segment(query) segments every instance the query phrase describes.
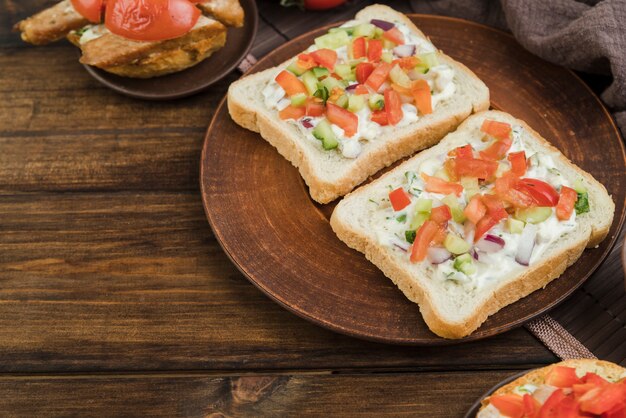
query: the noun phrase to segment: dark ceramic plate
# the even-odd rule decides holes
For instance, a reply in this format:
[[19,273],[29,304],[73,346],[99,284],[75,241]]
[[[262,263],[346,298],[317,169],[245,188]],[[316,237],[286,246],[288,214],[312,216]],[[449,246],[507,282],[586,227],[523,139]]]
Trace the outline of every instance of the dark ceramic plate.
[[524,371],[509,377],[500,382],[494,386],[486,392],[473,404],[464,417],[465,418],[475,418],[481,406],[481,403],[483,399],[490,395],[494,392],[501,387],[530,372],[530,370]]
[[[281,305],[310,321],[338,332],[366,339],[399,344],[450,344],[483,338],[507,331],[537,317],[564,300],[589,277],[605,258],[616,239],[625,215],[626,177],[624,145],[611,117],[598,99],[574,73],[539,59],[522,48],[511,35],[488,27],[457,19],[420,15],[409,16],[444,52],[470,67],[491,88],[491,105],[524,120],[557,147],[569,158],[604,184],[616,203],[615,219],[607,239],[596,248],[585,251],[575,265],[565,271],[561,278],[491,316],[478,330],[461,340],[446,340],[431,333],[423,320],[417,305],[411,302],[372,264],[360,253],[350,249],[335,236],[328,221],[336,202],[320,206],[311,200],[307,188],[297,170],[256,133],[242,128],[232,121],[224,101],[216,111],[206,135],[201,162],[201,183],[204,208],[215,235],[225,252],[248,279]],[[326,32],[326,27],[303,35],[281,46],[262,59],[249,72],[254,73],[277,65],[308,47],[316,36]]]
[[163,76],[147,79],[142,79],[123,77],[108,73],[95,67],[85,65],[87,72],[104,85],[119,93],[135,98],[147,100],[167,100],[181,98],[198,93],[221,79],[235,69],[246,56],[253,43],[258,25],[258,14],[255,0],[239,0],[245,12],[245,22],[242,28],[228,28],[226,45],[211,56],[197,65],[183,71]]

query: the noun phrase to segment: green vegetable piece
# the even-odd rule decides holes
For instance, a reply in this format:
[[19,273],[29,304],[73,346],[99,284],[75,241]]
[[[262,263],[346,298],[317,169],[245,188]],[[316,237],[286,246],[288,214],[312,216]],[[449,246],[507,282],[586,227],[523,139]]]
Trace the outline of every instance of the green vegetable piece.
[[505,225],[507,230],[511,233],[514,234],[521,234],[523,231],[525,224],[523,221],[512,218],[508,218]]
[[449,207],[454,221],[461,224],[465,223],[466,217],[463,212],[463,209],[455,196],[451,194],[442,199],[442,202]]
[[466,199],[469,203],[469,199],[480,192],[479,184],[477,178],[469,177],[463,177],[459,180],[464,189]]
[[316,126],[313,130],[312,133],[314,137],[322,141],[322,145],[325,150],[330,150],[336,148],[338,145],[338,141],[336,136],[332,130],[330,123],[326,119],[322,119]]
[[318,80],[316,76],[314,75],[312,71],[308,71],[303,74],[302,75],[302,81],[304,84],[306,88],[309,95],[314,95],[315,93],[318,89]]
[[388,51],[383,51],[382,56],[381,54],[381,59],[383,62],[390,63],[393,61],[394,57],[392,52],[387,50]]
[[353,36],[356,37],[354,38],[363,36],[366,37],[373,38],[374,35],[376,31],[376,27],[372,24],[370,23],[366,23],[356,26],[353,32]]
[[379,39],[383,36],[384,32],[382,28],[376,27],[374,33],[373,38],[375,39]]
[[437,169],[433,176],[441,179],[445,181],[450,181],[448,174],[445,169],[441,168],[440,168],[438,169]]
[[405,230],[405,235],[406,241],[412,244],[414,242],[416,235],[416,230],[407,230],[406,232]]
[[468,275],[474,274],[476,271],[476,267],[473,262],[471,255],[467,253],[459,256],[454,260],[453,266],[456,270],[464,273]]
[[291,105],[295,107],[301,107],[305,105],[307,99],[307,95],[303,93],[299,93],[291,97]]
[[297,60],[294,60],[287,68],[287,70],[291,72],[295,75],[298,76],[300,76],[306,72],[306,70],[305,70],[297,64]]
[[393,42],[387,39],[383,39],[383,49],[391,50],[391,49],[395,48],[396,44]]
[[349,103],[349,99],[347,95],[346,94],[342,94],[337,100],[335,104],[345,109],[348,108]]
[[371,94],[369,98],[368,102],[370,109],[375,110],[382,110],[384,107],[384,96],[380,94]]
[[389,76],[392,82],[402,87],[410,88],[412,81],[404,71],[398,65],[394,65],[389,74]]
[[348,110],[352,112],[358,112],[364,108],[365,106],[365,100],[364,96],[360,95],[350,95],[349,98]]
[[549,218],[552,214],[552,207],[531,207],[533,208],[521,209],[516,209],[514,214],[514,218],[523,222],[535,224],[540,223],[544,221]]
[[328,89],[329,92],[333,92],[332,91],[335,87],[339,88],[344,89],[344,85],[338,80],[333,77],[327,77],[321,81],[321,84]]
[[329,95],[329,93],[327,88],[323,86],[319,86],[321,87],[313,94],[315,98],[316,97],[319,98],[323,101],[324,105],[328,99]]
[[432,203],[433,203],[432,199],[429,199],[421,198],[416,200],[415,207],[415,211],[418,212],[426,212],[430,214],[432,207]]
[[350,43],[350,37],[346,31],[334,31],[336,32],[326,34],[319,37],[315,39],[315,44],[318,48],[322,48],[335,49],[339,48]]
[[420,64],[424,65],[428,68],[431,68],[438,65],[439,64],[436,52],[429,52],[431,53],[420,54],[418,57],[420,61]]
[[466,253],[470,250],[471,246],[468,242],[461,238],[457,236],[452,234],[448,234],[444,241],[444,247],[450,252],[454,254],[462,254]]
[[311,69],[311,70],[315,76],[315,77],[319,79],[320,78],[329,76],[330,73],[328,69],[324,67],[315,67]]
[[403,214],[399,216],[395,219],[400,223],[404,223],[405,222],[407,217],[406,214]]
[[576,192],[580,194],[588,192],[587,191],[587,190],[583,183],[581,179],[578,179],[574,181],[573,187]]
[[342,32],[342,31],[348,34],[349,35],[353,35],[355,27],[339,27],[335,28],[331,28],[329,31],[329,33],[334,34],[332,33]]
[[356,81],[356,74],[352,69],[352,67],[348,64],[337,64],[334,69],[335,73],[339,76],[344,80],[351,81]]
[[589,212],[590,208],[588,198],[588,193],[586,192],[583,193],[577,192],[578,198],[576,202],[574,207],[576,211],[577,216],[578,215]]

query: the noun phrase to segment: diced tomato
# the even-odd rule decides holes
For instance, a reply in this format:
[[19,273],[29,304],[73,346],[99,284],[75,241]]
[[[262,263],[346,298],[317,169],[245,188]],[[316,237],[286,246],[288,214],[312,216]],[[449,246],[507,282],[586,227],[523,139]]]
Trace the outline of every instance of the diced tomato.
[[550,370],[546,375],[545,379],[545,383],[555,387],[564,388],[569,388],[573,385],[582,383],[580,378],[577,377],[575,368],[568,367],[564,366],[553,366]]
[[411,262],[418,262],[424,260],[427,254],[427,251],[431,243],[438,232],[439,228],[437,224],[431,220],[426,220],[417,231],[415,239],[412,246],[410,258]]
[[468,159],[473,158],[473,149],[471,145],[467,144],[461,147],[457,147],[454,151],[454,155],[455,155],[457,159]]
[[355,69],[357,81],[360,83],[358,84],[363,84],[367,81],[369,76],[371,75],[374,70],[374,65],[371,63],[368,62],[364,63],[358,63]]
[[606,412],[601,415],[602,418],[626,418],[626,405],[616,405],[614,408]]
[[442,224],[446,222],[452,218],[451,211],[447,205],[443,205],[438,207],[432,208],[431,213],[430,219],[438,224]]
[[306,114],[307,116],[318,117],[324,115],[325,111],[325,107],[322,103],[309,100],[306,104]]
[[487,232],[492,228],[498,224],[497,220],[486,214],[476,225],[475,234],[474,238],[474,242],[476,242]]
[[560,418],[558,414],[558,407],[560,403],[566,396],[561,388],[554,391],[551,395],[545,402],[542,406],[539,412],[539,418]]
[[515,394],[504,394],[490,397],[489,401],[500,413],[502,415],[513,418],[522,418],[524,415],[524,405],[522,396]]
[[312,52],[310,54],[313,58],[317,64],[328,69],[332,72],[334,70],[335,64],[337,60],[337,54],[335,50],[327,49],[328,48],[323,48]]
[[392,66],[387,63],[382,63],[376,67],[366,80],[365,84],[371,88],[375,91],[378,91],[383,84],[387,80],[390,70],[391,72]]
[[367,53],[368,61],[373,62],[377,62],[381,60],[383,49],[383,44],[381,40],[370,39],[368,42],[368,49]]
[[395,125],[400,122],[403,118],[403,111],[401,107],[402,103],[399,94],[395,91],[391,89],[387,89],[384,94],[385,102],[385,110],[387,114],[387,120],[390,125]]
[[398,64],[402,69],[407,70],[411,70],[415,68],[419,63],[420,61],[417,57],[413,56],[408,56],[410,57],[404,57],[397,59],[393,61],[393,64]]
[[408,87],[401,86],[392,82],[390,87],[402,95],[409,97],[412,97],[412,92],[411,88],[406,88]]
[[411,84],[411,92],[419,112],[425,115],[432,113],[432,98],[430,88],[426,80],[420,79]]
[[299,119],[304,116],[306,112],[305,107],[295,107],[291,105],[290,105],[285,108],[279,112],[279,117],[284,120],[287,119],[295,119],[295,120]]
[[512,144],[512,139],[507,137],[502,139],[497,140],[487,148],[479,153],[483,159],[496,160],[496,161],[502,159],[506,155]]
[[553,207],[557,205],[559,201],[559,194],[551,185],[541,180],[530,178],[523,178],[518,181],[517,186],[513,186],[518,190],[524,192],[532,197],[538,206],[542,206]]
[[369,91],[365,85],[359,84],[359,86],[358,84],[354,90],[354,93],[357,95],[364,95],[369,94]]
[[582,383],[580,384],[575,384],[572,386],[572,390],[575,397],[579,398],[591,390],[598,388],[598,385],[596,385],[592,383]]
[[465,208],[463,212],[466,217],[475,225],[484,217],[487,211],[487,207],[485,205],[482,201],[479,195],[474,195],[468,204]]
[[537,415],[541,407],[541,403],[536,399],[531,396],[529,393],[523,395],[524,418],[535,418]]
[[444,222],[439,224],[438,225],[438,230],[433,239],[431,242],[433,244],[443,244],[448,234],[447,230],[448,226],[447,221]]
[[389,40],[397,45],[402,45],[406,42],[404,40],[404,36],[402,33],[397,27],[393,27],[383,33],[383,37],[388,40]]
[[519,178],[514,175],[509,171],[495,181],[495,192],[499,198],[513,206],[519,208],[527,208],[536,205],[536,202],[530,194],[524,190],[526,189],[519,190]]
[[387,112],[384,110],[380,110],[372,112],[371,116],[371,120],[374,122],[378,123],[379,125],[384,126],[388,125]]
[[317,65],[313,57],[309,54],[307,54],[303,53],[298,55],[297,65],[304,71],[316,67]]
[[508,214],[505,209],[503,203],[497,196],[493,195],[486,194],[481,196],[481,199],[487,208],[487,212],[489,216],[496,220],[497,222],[508,217]]
[[445,171],[449,178],[449,180],[454,182],[458,181],[458,177],[456,173],[456,160],[453,158],[449,158],[445,160],[443,167]]
[[610,383],[607,380],[595,373],[591,372],[587,372],[581,379],[584,384],[588,383],[592,384],[596,386],[603,386]]
[[448,182],[439,178],[427,175],[426,173],[420,173],[425,183],[425,187],[426,191],[434,193],[438,193],[446,195],[450,194],[454,194],[459,197],[463,191],[463,187],[457,183]]
[[455,168],[457,177],[475,177],[481,179],[490,179],[495,176],[496,171],[498,167],[498,162],[472,158],[457,158]]
[[574,209],[575,204],[577,200],[578,196],[576,191],[566,186],[562,186],[560,194],[556,208],[556,214],[559,220],[566,220],[570,218]]
[[366,56],[366,41],[365,37],[359,37],[355,39],[354,40],[352,46],[353,58],[356,59],[362,58]]
[[389,198],[394,211],[399,211],[403,209],[410,204],[411,200],[410,199],[410,195],[401,187],[389,192]]
[[581,417],[578,412],[578,405],[576,401],[571,397],[566,397],[560,401],[557,407],[557,413],[559,418],[579,418]]
[[600,387],[597,391],[593,390],[588,392],[579,399],[580,411],[599,415],[611,411],[617,407],[626,405],[626,392],[623,384],[613,384]]
[[306,88],[303,82],[296,77],[295,75],[288,71],[283,70],[276,76],[275,80],[286,92],[287,96],[291,96],[296,94],[303,93],[308,95]]
[[355,114],[332,103],[328,102],[327,105],[327,117],[330,122],[338,126],[343,129],[347,137],[351,137],[357,132],[358,128],[358,116]]
[[510,124],[496,121],[495,120],[485,119],[480,130],[498,139],[502,139],[510,137],[511,131],[512,129]]
[[508,155],[507,158],[511,164],[511,172],[519,177],[523,176],[526,172],[527,166],[526,156],[524,150],[519,152],[513,152]]

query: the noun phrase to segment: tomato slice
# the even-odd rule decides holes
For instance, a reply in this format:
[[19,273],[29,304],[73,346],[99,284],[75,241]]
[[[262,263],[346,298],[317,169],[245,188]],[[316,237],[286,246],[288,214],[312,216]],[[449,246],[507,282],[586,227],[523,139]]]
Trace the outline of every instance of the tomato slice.
[[358,84],[354,90],[354,93],[357,95],[365,95],[369,94],[369,91],[365,85],[359,84],[359,86]]
[[524,415],[524,404],[522,396],[515,394],[504,394],[490,397],[489,401],[500,413],[502,415],[513,418],[522,418]]
[[483,159],[496,160],[496,161],[502,159],[506,155],[512,144],[512,139],[507,137],[502,139],[497,140],[491,145],[487,148],[479,153]]
[[105,25],[111,32],[129,39],[144,41],[156,41],[177,38],[190,31],[197,21],[201,13],[199,9],[187,0],[154,0],[148,1],[126,0],[107,0],[105,15]]
[[527,168],[527,163],[526,158],[525,151],[518,152],[513,152],[508,155],[507,158],[511,164],[511,172],[519,177],[525,175]]
[[374,122],[378,123],[379,125],[384,126],[388,125],[387,111],[383,110],[379,110],[377,111],[372,112],[371,116],[371,120]]
[[607,380],[595,373],[591,372],[587,372],[581,379],[584,384],[588,383],[592,384],[596,386],[603,386],[610,383]]
[[303,93],[308,95],[307,90],[303,82],[296,77],[295,75],[288,71],[283,70],[276,76],[275,80],[285,91],[287,96],[291,96],[296,94]]
[[327,105],[327,116],[330,122],[338,126],[343,129],[347,137],[351,137],[357,132],[358,128],[358,116],[355,114],[332,103],[328,102]]
[[471,158],[456,158],[455,170],[457,177],[475,177],[481,179],[489,179],[495,176],[496,171],[498,167],[498,162],[493,161]]
[[366,80],[365,84],[367,85],[375,91],[378,91],[383,84],[386,80],[392,68],[391,64],[386,63],[382,63],[376,67]]
[[507,123],[495,121],[496,120],[485,119],[481,127],[481,131],[486,133],[499,139],[509,138],[512,130],[511,125]]
[[560,194],[556,208],[556,214],[559,220],[566,220],[570,218],[573,212],[575,204],[578,198],[577,192],[574,190],[566,186],[562,186]]
[[622,407],[626,404],[626,392],[624,384],[611,384],[588,392],[579,399],[580,405],[580,410],[584,412],[600,415],[606,412],[612,411],[617,408]]
[[577,377],[575,368],[563,366],[553,366],[550,370],[546,375],[545,379],[545,383],[555,387],[564,388],[569,388],[576,384],[582,383],[581,379]]
[[422,177],[425,183],[425,187],[426,191],[434,193],[438,193],[446,195],[450,194],[454,194],[459,197],[463,191],[463,187],[457,183],[448,182],[439,178],[427,175],[426,173],[421,173],[421,177]]
[[509,171],[495,181],[495,192],[500,199],[518,208],[526,208],[537,205],[535,199],[523,187],[519,186],[519,178],[514,175]]
[[560,418],[559,415],[558,407],[560,403],[566,396],[561,388],[552,393],[550,397],[544,403],[539,411],[539,418]]
[[559,194],[551,185],[541,180],[530,178],[521,178],[515,187],[515,188],[531,196],[538,206],[542,206],[553,207],[557,205],[559,201]]
[[323,116],[325,112],[325,107],[322,103],[316,102],[311,100],[306,103],[306,114],[307,116],[318,117]]
[[401,187],[389,192],[389,198],[392,205],[394,211],[399,211],[403,209],[411,203],[410,195]]
[[306,115],[306,111],[305,107],[297,107],[290,105],[285,108],[279,112],[279,117],[284,120],[289,119],[293,119],[297,120]]
[[410,262],[418,262],[424,260],[427,254],[427,251],[431,243],[439,231],[439,227],[433,220],[426,220],[417,231],[416,236],[411,249]]
[[374,66],[372,63],[367,62],[367,63],[358,63],[355,69],[357,81],[360,83],[358,84],[364,84],[368,79],[374,70]]
[[537,415],[541,407],[541,403],[537,399],[533,398],[530,394],[527,393],[523,395],[523,400],[524,418],[535,418]]
[[468,204],[465,208],[463,212],[468,219],[475,225],[484,217],[487,211],[487,207],[481,200],[480,195],[474,195]]
[[402,104],[400,96],[397,92],[391,89],[387,89],[384,94],[385,102],[385,110],[387,114],[388,123],[391,125],[395,125],[400,122],[403,118],[403,111],[401,107]]
[[383,44],[381,40],[370,39],[368,42],[367,53],[368,61],[373,62],[377,62],[381,60],[383,49]]
[[443,205],[438,207],[432,208],[431,213],[430,219],[440,225],[446,223],[452,218],[451,210],[447,205]]
[[432,98],[430,88],[426,80],[420,79],[412,83],[411,89],[411,93],[414,99],[417,109],[418,107],[419,112],[425,115],[432,113]]
[[334,69],[337,59],[337,51],[325,48],[324,48],[311,52],[310,54],[313,58],[317,64],[328,69],[332,72]]
[[100,23],[102,19],[102,15],[104,10],[104,4],[103,0],[71,0],[71,4],[77,12],[91,22],[96,23]]
[[362,58],[366,56],[366,41],[365,37],[359,37],[355,39],[354,40],[352,46],[353,57],[354,59],[358,59]]
[[388,40],[398,45],[402,45],[405,43],[404,36],[400,30],[396,27],[393,27],[383,33],[383,37]]

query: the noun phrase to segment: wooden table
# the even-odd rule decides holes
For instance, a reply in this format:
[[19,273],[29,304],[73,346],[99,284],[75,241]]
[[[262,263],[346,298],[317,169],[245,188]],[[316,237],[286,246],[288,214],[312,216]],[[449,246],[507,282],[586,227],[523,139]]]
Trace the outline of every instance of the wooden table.
[[[397,347],[361,341],[327,331],[298,318],[268,299],[239,273],[219,247],[206,220],[198,191],[199,157],[205,130],[228,85],[240,75],[235,72],[206,92],[187,99],[164,103],[144,102],[123,97],[97,84],[76,61],[77,51],[65,42],[38,49],[24,44],[7,29],[19,19],[55,1],[42,0],[6,1],[0,13],[0,87],[3,99],[0,103],[0,415],[29,416],[176,416],[288,415],[298,410],[300,415],[371,413],[375,415],[460,416],[484,390],[512,373],[558,360],[523,328],[484,341],[449,347]],[[352,16],[357,5],[327,13],[307,13],[281,9],[272,2],[260,2],[261,24],[253,54],[260,57],[277,45],[313,27]],[[619,244],[595,276],[620,273]],[[394,7],[409,12],[406,2],[394,1]]]

